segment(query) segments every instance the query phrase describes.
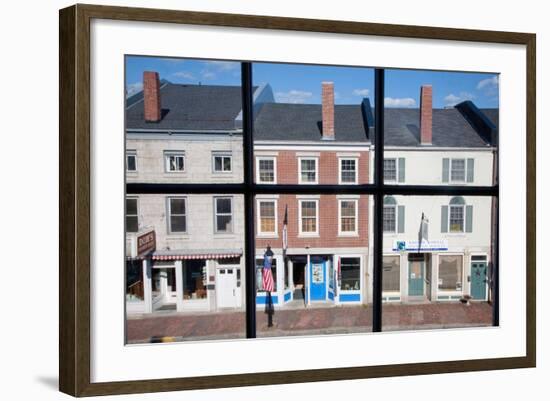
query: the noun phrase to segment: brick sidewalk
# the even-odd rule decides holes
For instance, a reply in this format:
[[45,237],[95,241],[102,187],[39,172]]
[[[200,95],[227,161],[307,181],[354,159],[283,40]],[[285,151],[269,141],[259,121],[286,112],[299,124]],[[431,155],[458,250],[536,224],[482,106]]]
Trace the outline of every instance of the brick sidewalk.
[[[218,312],[198,314],[168,313],[170,314],[128,319],[127,325],[128,343],[139,343],[209,339],[245,338],[245,312]],[[276,310],[273,319],[273,327],[267,328],[267,316],[261,308],[257,313],[257,337],[296,335],[334,334],[371,331],[372,321],[372,306],[342,306],[317,308],[282,310]],[[489,326],[492,322],[492,306],[486,303],[474,303],[469,306],[458,303],[433,303],[429,304],[383,304],[383,330],[402,330],[481,326]]]

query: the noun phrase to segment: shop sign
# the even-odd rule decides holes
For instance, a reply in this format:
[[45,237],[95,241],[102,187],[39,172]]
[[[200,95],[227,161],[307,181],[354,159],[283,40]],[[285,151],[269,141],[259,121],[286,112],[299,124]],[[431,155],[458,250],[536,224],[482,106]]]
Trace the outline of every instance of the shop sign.
[[444,251],[448,250],[448,244],[446,240],[432,240],[422,239],[421,243],[417,240],[410,241],[406,240],[397,240],[394,242],[393,251],[412,251],[416,252],[429,251]]
[[324,273],[323,264],[312,264],[312,282],[316,284],[323,283],[324,281]]
[[152,230],[137,236],[137,253],[138,257],[143,256],[155,250],[156,246],[156,237],[155,232],[156,231]]

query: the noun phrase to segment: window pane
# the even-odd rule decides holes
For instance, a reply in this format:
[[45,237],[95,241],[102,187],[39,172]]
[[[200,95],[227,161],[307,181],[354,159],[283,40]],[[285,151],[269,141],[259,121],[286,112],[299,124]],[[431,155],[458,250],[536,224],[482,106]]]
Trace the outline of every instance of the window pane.
[[[394,195],[395,206],[404,214],[404,218],[398,217],[400,229],[396,232],[384,233],[383,244],[382,294],[383,308],[382,312],[383,330],[409,330],[485,326],[491,326],[493,314],[492,305],[493,293],[491,280],[496,244],[494,236],[497,225],[497,215],[493,198],[477,196],[410,196]],[[470,226],[458,235],[450,230],[449,222],[453,207],[470,210]],[[451,204],[465,202],[459,206]]]
[[[174,198],[157,194],[139,194],[140,224],[141,230],[134,232],[126,230],[126,342],[130,344],[172,341],[229,339],[227,338],[245,338],[245,283],[243,250],[244,246],[244,196],[235,194],[224,199],[210,194],[186,194]],[[231,213],[215,216],[217,202],[220,209]],[[224,235],[216,236],[216,226],[224,231]]]
[[222,171],[222,157],[218,156],[217,155],[214,159],[215,166],[215,170],[218,171]]
[[129,232],[137,232],[138,230],[138,216],[131,216],[127,215],[126,218],[126,230]]
[[386,232],[395,232],[396,230],[396,207],[394,206],[384,206],[383,209],[383,231]]
[[[266,195],[259,195],[257,199],[258,211],[264,210],[268,216],[275,214],[278,224],[274,223],[275,218],[256,216],[255,224],[265,226],[256,230],[255,252],[256,256],[256,275],[257,337],[367,332],[372,331],[372,289],[369,277],[369,211],[371,197],[363,195],[349,194],[350,199],[342,199],[340,195],[311,195],[278,194],[270,201],[265,199]],[[264,265],[265,257],[271,255],[271,272],[274,282],[274,289],[268,294],[265,290],[266,281]],[[355,235],[342,235],[339,218],[341,210],[346,217],[342,224]],[[272,231],[268,236],[261,231]]]
[[227,156],[223,158],[223,161],[224,171],[231,171],[231,157],[227,157]]
[[[497,163],[493,163],[498,144],[500,83],[498,74],[444,71],[394,69],[385,69],[384,168],[384,177],[386,182],[399,185],[455,185],[492,186],[497,178],[496,169]],[[478,84],[484,86],[482,90],[478,89]]]
[[217,213],[231,213],[231,199],[229,198],[217,198],[216,201]]
[[136,156],[134,155],[127,155],[127,170],[130,171],[135,171],[136,169]]
[[126,211],[127,215],[137,215],[137,199],[129,198],[127,198],[126,201]]
[[[255,181],[260,182],[274,182],[291,185],[296,184],[349,185],[370,183],[374,136],[374,69],[361,67],[329,66],[271,63],[253,63],[253,87],[265,88],[261,96],[255,97],[262,107],[254,107],[254,151]],[[271,157],[277,159],[275,176],[258,168],[258,158]]]
[[181,215],[181,214],[185,214],[186,210],[185,209],[185,199],[183,198],[174,198],[170,199],[170,211],[172,215],[176,214]]

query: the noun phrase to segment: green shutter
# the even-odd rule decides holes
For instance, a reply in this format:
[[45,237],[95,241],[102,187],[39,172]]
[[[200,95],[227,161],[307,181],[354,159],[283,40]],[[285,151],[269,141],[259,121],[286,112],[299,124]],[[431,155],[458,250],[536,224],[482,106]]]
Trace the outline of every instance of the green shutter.
[[405,219],[405,206],[401,205],[399,205],[398,208],[398,233],[404,233]]
[[398,182],[404,182],[405,180],[405,158],[399,158],[398,161]]
[[467,205],[466,208],[466,232],[471,233],[473,230],[473,206],[471,205]]
[[447,207],[446,205],[441,207],[441,232],[444,233],[448,231],[448,205]]
[[474,181],[474,160],[473,158],[469,158],[468,160],[467,158],[467,182],[469,182],[470,183]]
[[449,159],[447,158],[443,158],[442,169],[442,182],[446,183],[449,182]]

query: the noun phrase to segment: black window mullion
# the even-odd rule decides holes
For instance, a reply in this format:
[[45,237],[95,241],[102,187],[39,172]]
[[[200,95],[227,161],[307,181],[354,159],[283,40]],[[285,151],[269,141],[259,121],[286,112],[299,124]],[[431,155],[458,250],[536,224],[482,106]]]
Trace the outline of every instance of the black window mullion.
[[256,338],[256,273],[255,258],[254,215],[254,193],[252,189],[254,184],[253,157],[253,91],[252,64],[244,61],[241,65],[241,77],[243,124],[243,131],[244,195],[245,242],[244,240],[245,270],[246,338]]
[[377,332],[382,331],[382,268],[383,246],[383,199],[384,195],[383,188],[384,183],[383,170],[383,163],[384,155],[383,151],[384,141],[384,82],[385,78],[384,69],[375,69],[375,130],[374,183],[377,190],[374,196],[373,231],[373,302],[372,331]]

